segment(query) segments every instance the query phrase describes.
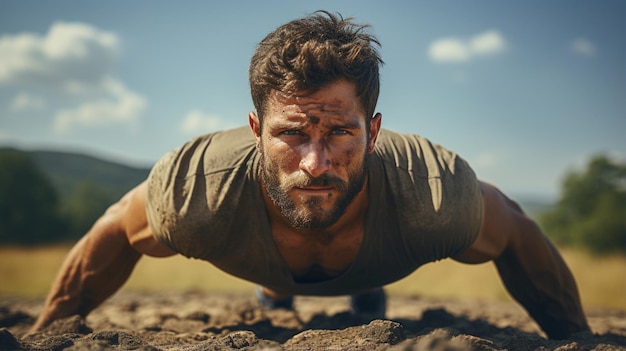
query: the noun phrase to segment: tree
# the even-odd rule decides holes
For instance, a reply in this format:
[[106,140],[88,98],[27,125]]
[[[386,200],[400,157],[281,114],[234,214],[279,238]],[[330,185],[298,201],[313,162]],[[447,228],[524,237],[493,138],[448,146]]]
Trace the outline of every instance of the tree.
[[91,227],[94,223],[104,212],[107,208],[119,198],[117,192],[113,191],[89,181],[82,181],[76,185],[71,196],[65,199],[62,204],[61,209],[62,213],[68,218],[70,227],[67,238],[69,240],[74,240],[83,236]]
[[57,211],[58,197],[51,183],[36,166],[31,158],[25,153],[10,149],[1,149],[0,154],[0,243],[9,244],[34,244],[55,241],[58,237],[63,236],[65,226],[63,220]]
[[543,214],[540,218],[541,225],[548,235],[552,237],[558,244],[585,247],[596,253],[626,252],[626,163],[612,160],[605,156],[596,156],[588,164],[586,170],[579,172],[570,172],[566,177],[562,185],[561,197],[554,209]]

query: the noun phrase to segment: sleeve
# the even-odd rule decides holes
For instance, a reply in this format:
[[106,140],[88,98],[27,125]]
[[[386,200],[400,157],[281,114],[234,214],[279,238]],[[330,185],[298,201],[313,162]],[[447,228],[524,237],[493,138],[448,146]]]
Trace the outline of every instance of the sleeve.
[[388,133],[387,140],[382,149],[386,165],[386,180],[396,205],[396,214],[404,243],[417,265],[453,256],[463,251],[473,243],[477,236],[482,219],[482,196],[476,175],[466,161],[456,154],[420,136]]
[[451,218],[446,237],[447,246],[444,252],[445,257],[450,257],[459,254],[472,245],[478,235],[482,221],[483,209],[483,201],[479,183],[474,172],[466,161],[457,155],[454,162],[454,168],[449,173],[445,174],[442,180],[444,192],[442,202],[442,211],[447,212],[447,217]]
[[148,222],[156,238],[171,249],[185,256],[212,261],[228,254],[232,248],[234,240],[230,238],[238,224],[236,219],[243,218],[250,205],[250,182],[247,177],[250,161],[255,154],[254,140],[249,129],[244,127],[232,130],[203,135],[192,140],[162,157],[153,167],[147,181],[148,188],[146,206]]
[[170,227],[176,222],[177,218],[172,208],[172,194],[170,194],[172,178],[171,174],[176,172],[173,170],[174,160],[179,153],[179,149],[175,149],[165,155],[155,163],[148,177],[147,183],[148,187],[146,203],[146,210],[149,225],[155,237],[161,242],[176,252],[181,253],[179,249],[175,246],[170,235]]
[[171,151],[162,157],[153,167],[148,177],[147,184],[148,188],[146,206],[148,222],[156,238],[174,251],[188,257],[197,257],[201,255],[200,249],[209,245],[203,245],[202,240],[207,240],[206,233],[210,222],[205,182],[204,155],[209,144],[209,136],[203,136],[192,140],[180,147]]
[[472,244],[478,235],[482,219],[482,196],[479,183],[474,172],[466,161],[456,154],[444,149],[440,146],[431,144],[433,151],[433,162],[428,162],[429,172],[428,180],[422,180],[428,185],[432,206],[428,208],[426,217],[431,223],[423,224],[425,229],[423,233],[428,244],[426,254],[430,262],[454,256],[462,252]]

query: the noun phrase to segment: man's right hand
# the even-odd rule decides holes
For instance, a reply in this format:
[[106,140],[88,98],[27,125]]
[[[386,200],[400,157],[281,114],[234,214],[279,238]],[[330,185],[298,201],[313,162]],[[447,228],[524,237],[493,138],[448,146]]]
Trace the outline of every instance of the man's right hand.
[[31,329],[31,332],[37,332],[55,320],[77,314],[85,316],[119,289],[126,281],[142,254],[158,257],[164,257],[176,254],[157,240],[153,235],[147,220],[145,206],[147,186],[145,181],[124,196],[120,201],[111,206],[80,241],[71,249],[54,282],[38,319]]

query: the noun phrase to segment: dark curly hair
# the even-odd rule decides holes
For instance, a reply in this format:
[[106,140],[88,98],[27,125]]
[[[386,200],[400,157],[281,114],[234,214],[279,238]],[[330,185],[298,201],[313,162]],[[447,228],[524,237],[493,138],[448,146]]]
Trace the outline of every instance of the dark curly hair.
[[379,67],[383,62],[376,48],[381,46],[374,36],[365,32],[367,25],[356,25],[351,17],[345,19],[339,14],[335,15],[325,11],[318,11],[310,16],[295,20],[281,26],[266,36],[259,44],[251,60],[249,75],[251,93],[254,104],[260,119],[266,111],[266,104],[272,90],[290,94],[299,91],[314,92],[325,85],[342,78],[356,84],[357,94],[367,117],[373,117],[380,89]]

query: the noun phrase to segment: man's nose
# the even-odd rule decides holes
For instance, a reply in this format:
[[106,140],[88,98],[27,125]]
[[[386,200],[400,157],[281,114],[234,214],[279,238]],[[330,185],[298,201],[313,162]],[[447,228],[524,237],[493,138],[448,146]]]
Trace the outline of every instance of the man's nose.
[[308,173],[311,177],[316,178],[322,175],[331,168],[331,162],[328,156],[328,150],[319,142],[312,142],[303,147],[303,153],[300,162],[300,169]]

